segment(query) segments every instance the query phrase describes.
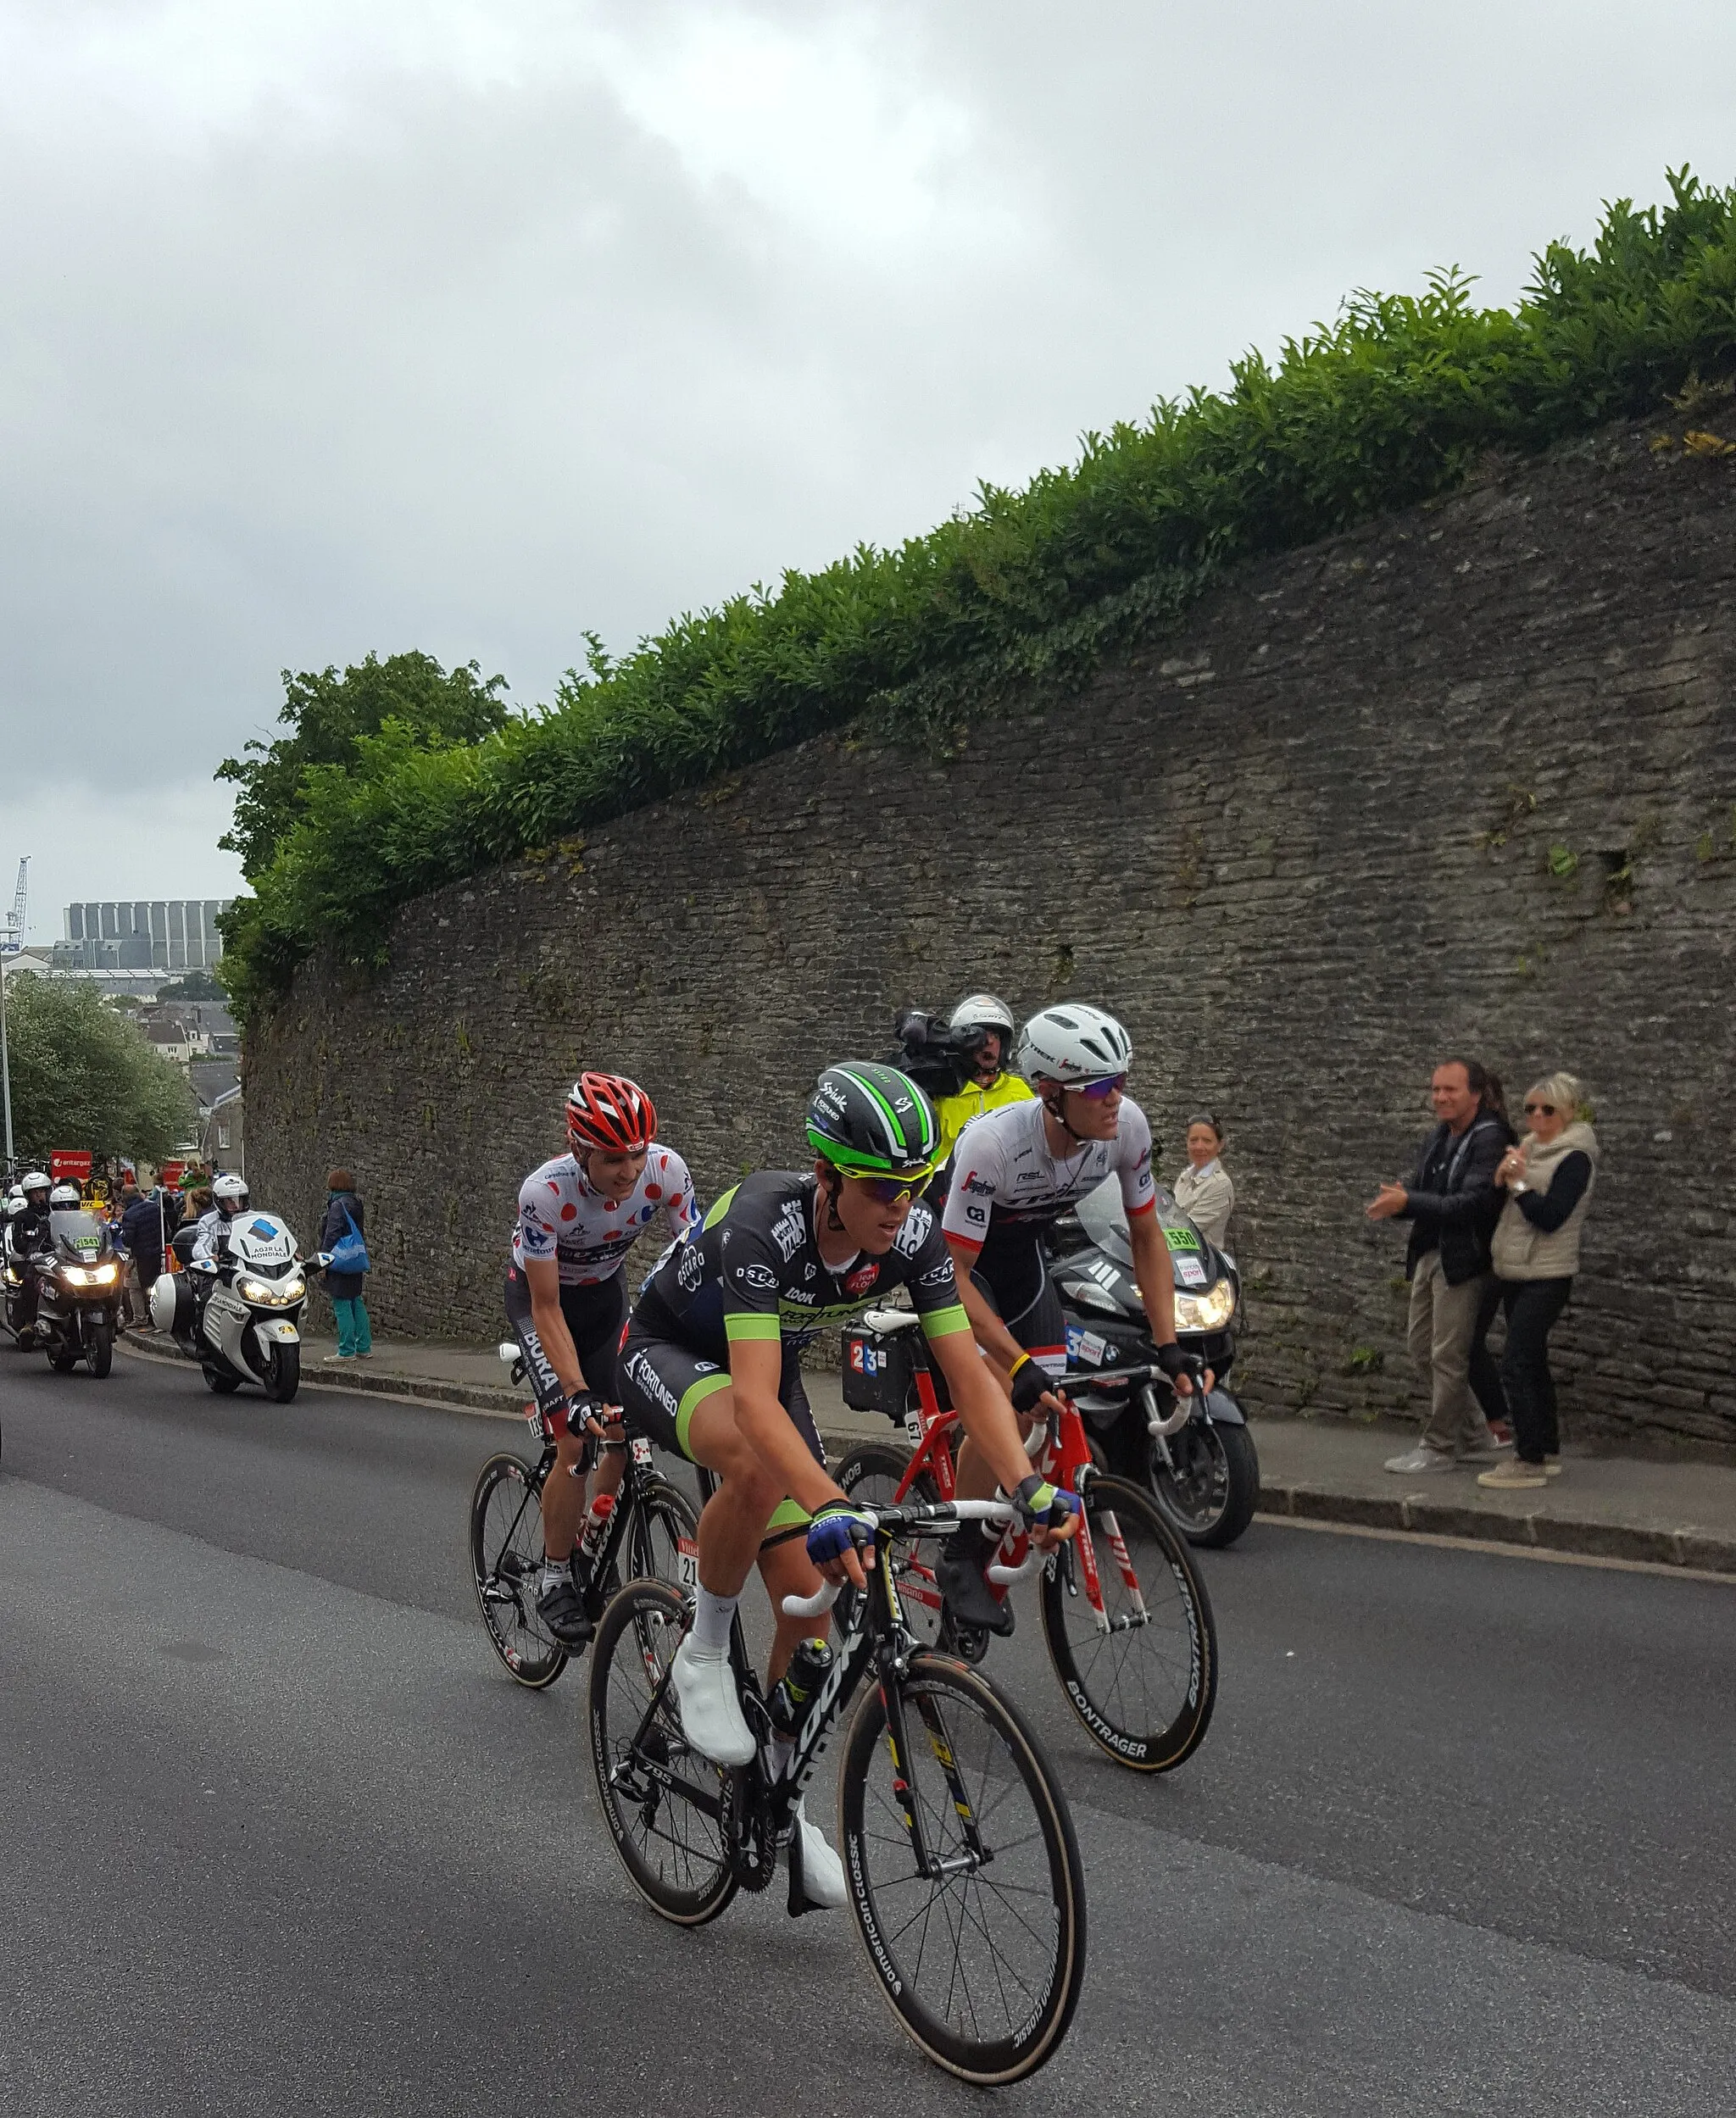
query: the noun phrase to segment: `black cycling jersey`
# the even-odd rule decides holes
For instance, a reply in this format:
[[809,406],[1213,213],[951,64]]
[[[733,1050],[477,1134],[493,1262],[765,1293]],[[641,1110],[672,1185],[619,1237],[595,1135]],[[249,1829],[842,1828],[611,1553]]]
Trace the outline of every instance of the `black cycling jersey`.
[[959,1298],[952,1260],[935,1214],[921,1202],[914,1202],[891,1249],[878,1257],[860,1254],[841,1267],[829,1267],[821,1258],[813,1229],[818,1181],[813,1174],[767,1170],[750,1176],[716,1201],[698,1231],[671,1248],[646,1284],[635,1310],[635,1324],[648,1336],[673,1342],[695,1354],[726,1365],[730,1345],[752,1340],[781,1341],[786,1351],[796,1351],[826,1327],[847,1320],[900,1287],[907,1287],[929,1338],[968,1331],[968,1320]]

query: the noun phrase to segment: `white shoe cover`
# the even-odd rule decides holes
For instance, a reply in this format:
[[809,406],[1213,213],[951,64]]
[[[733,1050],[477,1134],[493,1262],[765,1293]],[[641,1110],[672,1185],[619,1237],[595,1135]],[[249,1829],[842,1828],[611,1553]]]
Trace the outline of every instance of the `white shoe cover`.
[[804,1804],[798,1803],[795,1813],[795,1830],[800,1834],[804,1894],[814,1906],[834,1910],[847,1904],[848,1890],[843,1865],[818,1826],[805,1817]]
[[754,1756],[756,1746],[741,1709],[732,1670],[726,1654],[708,1655],[695,1653],[691,1635],[682,1640],[671,1665],[671,1675],[686,1737],[693,1748],[716,1764],[728,1767],[746,1765]]

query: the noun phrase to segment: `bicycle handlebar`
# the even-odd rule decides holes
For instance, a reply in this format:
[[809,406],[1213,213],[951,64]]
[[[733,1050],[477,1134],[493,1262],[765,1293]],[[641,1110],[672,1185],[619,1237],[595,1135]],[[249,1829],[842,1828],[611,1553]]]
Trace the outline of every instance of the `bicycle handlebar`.
[[[947,1503],[920,1503],[882,1509],[862,1508],[859,1512],[876,1530],[895,1534],[909,1530],[948,1530],[968,1522],[1008,1524],[1015,1513],[1010,1503],[966,1499]],[[821,1616],[834,1604],[843,1584],[825,1582],[814,1597],[787,1596],[782,1601],[782,1609],[787,1616],[810,1618]],[[1017,1570],[992,1569],[996,1578],[1016,1579],[1032,1570],[1029,1562]]]

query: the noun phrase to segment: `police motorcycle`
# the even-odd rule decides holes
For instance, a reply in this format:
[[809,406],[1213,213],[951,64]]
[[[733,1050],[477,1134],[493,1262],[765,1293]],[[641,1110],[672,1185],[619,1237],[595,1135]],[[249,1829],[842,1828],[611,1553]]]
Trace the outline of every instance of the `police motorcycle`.
[[[273,1403],[287,1404],[295,1397],[300,1381],[300,1322],[306,1306],[308,1272],[325,1269],[326,1253],[303,1260],[288,1225],[275,1215],[252,1209],[244,1181],[225,1174],[213,1181],[214,1210],[195,1226],[177,1231],[170,1245],[183,1270],[159,1276],[149,1297],[153,1321],[202,1372],[207,1388],[219,1395],[232,1394],[245,1383],[259,1387]],[[202,1234],[214,1235],[216,1255],[196,1256]]]
[[1260,1484],[1257,1454],[1241,1407],[1223,1386],[1235,1356],[1234,1322],[1241,1303],[1239,1277],[1232,1259],[1208,1242],[1168,1192],[1159,1187],[1156,1208],[1168,1246],[1175,1285],[1175,1315],[1179,1343],[1214,1373],[1211,1393],[1194,1392],[1188,1419],[1172,1432],[1149,1426],[1131,1383],[1091,1384],[1091,1371],[1151,1360],[1154,1352],[1138,1287],[1118,1179],[1109,1177],[1049,1231],[1049,1271],[1059,1293],[1066,1322],[1069,1391],[1110,1468],[1149,1485],[1168,1521],[1196,1546],[1224,1547],[1243,1534],[1256,1507]]
[[[11,1217],[5,1266],[7,1325],[19,1346],[41,1349],[56,1373],[70,1373],[82,1359],[93,1378],[107,1377],[112,1367],[116,1311],[122,1271],[105,1220],[86,1209],[78,1186],[62,1182],[48,1191],[46,1221],[30,1224],[24,1211]],[[18,1231],[32,1226],[28,1252],[18,1243]],[[35,1318],[28,1321],[30,1285],[34,1281]]]

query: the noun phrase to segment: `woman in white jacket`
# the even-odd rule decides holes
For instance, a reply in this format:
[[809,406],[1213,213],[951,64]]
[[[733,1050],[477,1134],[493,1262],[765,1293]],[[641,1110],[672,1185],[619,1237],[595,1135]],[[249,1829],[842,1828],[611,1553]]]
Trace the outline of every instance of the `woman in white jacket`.
[[1561,1469],[1555,1393],[1548,1362],[1547,1337],[1566,1305],[1580,1259],[1580,1234],[1596,1176],[1600,1147],[1591,1125],[1582,1119],[1583,1086],[1572,1074],[1555,1072],[1527,1090],[1523,1108],[1530,1130],[1496,1167],[1494,1184],[1507,1194],[1492,1242],[1492,1262],[1508,1325],[1501,1376],[1515,1429],[1515,1457],[1480,1476],[1479,1484],[1500,1488],[1541,1487]]
[[1188,1165],[1177,1176],[1171,1191],[1177,1204],[1212,1246],[1223,1248],[1235,1197],[1232,1184],[1221,1160],[1224,1134],[1215,1116],[1203,1112],[1189,1119],[1187,1133]]

